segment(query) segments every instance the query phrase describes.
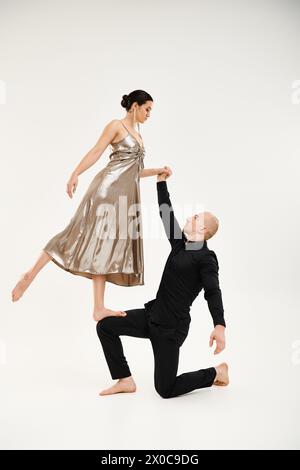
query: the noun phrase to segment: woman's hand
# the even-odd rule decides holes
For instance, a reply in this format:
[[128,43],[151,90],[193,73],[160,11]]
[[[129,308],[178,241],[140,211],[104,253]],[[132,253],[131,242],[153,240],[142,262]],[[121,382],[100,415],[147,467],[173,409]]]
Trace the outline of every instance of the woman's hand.
[[67,183],[67,187],[66,191],[70,198],[72,198],[74,193],[75,193],[78,183],[78,177],[76,174],[72,174],[68,182]]

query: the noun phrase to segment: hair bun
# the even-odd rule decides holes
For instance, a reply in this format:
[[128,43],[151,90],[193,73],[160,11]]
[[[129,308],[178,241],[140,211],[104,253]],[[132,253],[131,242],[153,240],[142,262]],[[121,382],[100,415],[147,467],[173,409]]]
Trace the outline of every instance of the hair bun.
[[125,108],[127,108],[129,101],[129,96],[126,94],[122,96],[121,106]]

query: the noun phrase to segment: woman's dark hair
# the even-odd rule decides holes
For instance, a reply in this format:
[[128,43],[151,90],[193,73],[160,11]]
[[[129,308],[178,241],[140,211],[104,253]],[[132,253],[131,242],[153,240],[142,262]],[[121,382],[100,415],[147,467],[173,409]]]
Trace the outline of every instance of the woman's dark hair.
[[125,111],[129,111],[131,107],[132,103],[137,102],[139,106],[143,104],[148,100],[153,101],[153,99],[150,94],[149,94],[143,90],[135,90],[133,91],[127,95],[123,95],[122,97],[121,106],[127,109]]

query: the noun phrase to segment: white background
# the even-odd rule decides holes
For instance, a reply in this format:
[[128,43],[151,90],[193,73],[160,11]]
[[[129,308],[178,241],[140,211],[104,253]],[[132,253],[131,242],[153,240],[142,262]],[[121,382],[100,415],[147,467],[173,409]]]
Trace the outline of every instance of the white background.
[[[115,1],[18,1],[0,0],[1,152],[1,223],[0,412],[0,446],[4,449],[170,449],[299,448],[300,305],[299,298],[299,102],[292,89],[299,78],[300,3],[296,1]],[[122,337],[124,349],[138,388],[135,394],[98,397],[98,392],[112,383],[92,318],[92,281],[64,271],[50,262],[18,302],[11,302],[11,291],[21,274],[31,267],[44,244],[68,223],[93,177],[108,163],[109,147],[97,163],[80,177],[76,195],[71,201],[65,192],[66,182],[77,164],[97,140],[105,125],[112,119],[125,117],[125,111],[120,105],[122,95],[136,89],[144,89],[155,99],[150,119],[140,128],[146,148],[145,168],[169,165],[175,174],[167,182],[174,206],[202,204],[220,218],[220,230],[207,245],[217,253],[225,312],[227,348],[218,356],[207,346],[213,323],[202,293],[192,305],[190,334],[181,349],[178,373],[214,366],[225,360],[230,366],[230,385],[226,388],[211,387],[165,401],[155,392],[153,382],[153,358],[150,340]],[[168,240],[144,235],[145,285],[130,288],[106,285],[106,304],[111,308],[138,308],[155,296],[169,248]],[[147,229],[146,211],[156,202],[155,177],[141,180],[141,193]],[[150,223],[159,221],[158,212]],[[178,220],[184,223],[179,210]]]

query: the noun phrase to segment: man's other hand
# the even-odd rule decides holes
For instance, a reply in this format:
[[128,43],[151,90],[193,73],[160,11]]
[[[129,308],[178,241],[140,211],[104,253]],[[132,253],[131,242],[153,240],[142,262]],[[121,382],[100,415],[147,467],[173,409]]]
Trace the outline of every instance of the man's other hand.
[[216,347],[214,353],[215,354],[217,354],[221,352],[225,349],[225,327],[222,325],[216,325],[210,336],[209,346],[212,348],[214,340],[216,343]]

